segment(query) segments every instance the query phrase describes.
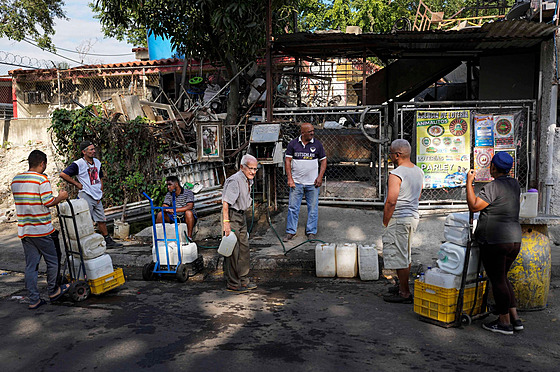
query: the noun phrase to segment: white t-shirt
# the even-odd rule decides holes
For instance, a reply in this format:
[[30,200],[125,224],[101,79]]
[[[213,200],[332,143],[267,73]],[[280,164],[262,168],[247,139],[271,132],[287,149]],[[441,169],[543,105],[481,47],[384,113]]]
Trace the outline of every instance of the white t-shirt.
[[93,164],[89,164],[84,158],[75,161],[63,172],[71,176],[77,176],[78,181],[83,185],[83,191],[95,200],[101,200],[103,195],[101,187],[101,178],[102,174],[101,169],[101,163],[97,158],[93,158]]

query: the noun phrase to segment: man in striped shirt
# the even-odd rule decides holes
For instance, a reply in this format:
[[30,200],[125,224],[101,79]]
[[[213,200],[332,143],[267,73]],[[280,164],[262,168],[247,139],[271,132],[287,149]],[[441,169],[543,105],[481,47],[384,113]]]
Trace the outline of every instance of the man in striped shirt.
[[16,207],[18,223],[18,237],[21,239],[26,259],[25,278],[26,287],[29,293],[29,309],[34,310],[47,302],[40,297],[37,284],[39,263],[42,255],[44,257],[47,267],[47,286],[50,302],[57,300],[71,288],[69,284],[58,287],[56,283],[59,266],[58,256],[52,236],[55,230],[51,222],[49,207],[53,207],[69,197],[66,191],[60,191],[57,197],[54,196],[47,176],[43,174],[46,168],[47,162],[46,154],[38,150],[33,150],[28,157],[29,170],[16,176],[11,183],[11,187]]
[[[198,219],[196,211],[194,208],[194,203],[195,201],[193,192],[181,186],[180,182],[177,176],[172,176],[166,177],[166,183],[168,190],[163,203],[163,207],[171,207],[164,210],[165,221],[169,223],[174,223],[173,210],[172,193],[175,193],[176,197],[176,211],[178,220],[187,223],[187,232],[189,241],[193,241],[192,235],[193,229]],[[156,218],[156,223],[162,223],[162,212],[159,212]]]

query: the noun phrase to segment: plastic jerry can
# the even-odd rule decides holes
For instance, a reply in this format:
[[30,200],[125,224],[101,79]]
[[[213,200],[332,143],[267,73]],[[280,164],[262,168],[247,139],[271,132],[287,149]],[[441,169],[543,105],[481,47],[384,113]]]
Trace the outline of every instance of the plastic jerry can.
[[[166,250],[165,242],[161,241],[158,244],[159,261],[160,265],[168,266],[168,264],[172,266],[177,266],[178,262],[179,253],[177,249],[177,245],[175,241],[167,241],[167,251]],[[181,243],[181,263],[185,264],[193,262],[197,258],[198,254],[197,247],[196,243],[193,242],[189,243]],[[157,262],[157,257],[156,252],[153,245],[152,247],[153,262]],[[168,261],[167,252],[169,253],[169,263]]]
[[[60,213],[66,216],[71,216],[72,214],[68,203],[71,203],[73,208],[79,237],[84,237],[94,233],[94,228],[88,204],[84,199],[72,199],[67,202],[61,203],[59,206]],[[65,227],[67,228],[70,239],[77,240],[76,232],[72,218],[64,218]]]
[[456,275],[448,273],[444,271],[440,268],[431,268],[425,272],[424,279],[425,283],[448,289],[453,288],[459,289],[461,284],[461,275]]
[[[469,225],[469,213],[467,212],[460,212],[456,213],[452,213],[450,214],[446,217],[445,226],[468,227]],[[479,212],[473,214],[473,224],[476,224],[477,221],[479,216]]]
[[355,277],[358,274],[357,245],[353,243],[344,243],[346,244],[336,246],[336,259],[337,275],[338,277],[349,278]]
[[[156,223],[156,233],[158,239],[162,239],[166,238],[169,240],[176,239],[175,228],[175,223],[165,223],[165,230],[166,236],[164,236],[164,231],[163,227],[161,223]],[[179,223],[177,227],[178,227],[179,237],[181,244],[187,243],[187,223]],[[153,228],[152,231],[153,244],[155,241],[153,235]]]
[[363,245],[359,244],[358,247],[358,269],[359,275],[361,280],[379,280],[379,274],[378,253],[375,244],[369,245]]
[[524,218],[532,218],[537,216],[538,212],[538,191],[535,189],[528,189],[526,193],[521,193],[520,200],[520,210],[519,217]]
[[464,227],[444,225],[444,237],[445,241],[451,242],[458,245],[466,247],[467,243],[469,239],[469,231],[468,227]]
[[[84,259],[92,259],[100,256],[104,254],[106,250],[106,243],[104,237],[99,234],[95,233],[84,237],[80,237],[80,243],[82,250],[82,254]],[[78,241],[70,239],[70,244],[72,251],[78,252]]]
[[237,239],[236,235],[232,230],[228,236],[223,236],[218,249],[218,253],[226,257],[230,257],[232,253],[234,248],[237,243]]
[[197,259],[198,257],[198,251],[196,243],[192,242],[185,244],[181,244],[182,263],[191,263]]
[[[448,273],[456,275],[462,275],[466,251],[466,247],[460,246],[450,242],[446,242],[442,244],[438,253],[438,259],[437,261],[438,267]],[[472,276],[477,274],[477,268],[479,256],[479,247],[473,244],[471,248],[471,255],[467,272],[467,275]]]
[[316,277],[335,277],[337,268],[336,263],[336,244],[329,244],[317,243],[315,250],[316,272]]
[[[111,258],[108,254],[104,254],[96,258],[88,260],[84,260],[84,262],[87,278],[89,280],[93,280],[110,274],[114,271]],[[80,267],[80,260],[71,256],[70,259],[72,263],[75,270],[74,275],[76,275],[79,271],[80,275],[78,279],[84,279],[83,271]]]

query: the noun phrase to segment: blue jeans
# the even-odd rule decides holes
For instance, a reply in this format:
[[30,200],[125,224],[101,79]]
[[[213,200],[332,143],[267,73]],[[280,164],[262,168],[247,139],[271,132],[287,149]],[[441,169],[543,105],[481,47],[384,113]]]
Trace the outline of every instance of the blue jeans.
[[317,234],[318,212],[319,188],[312,185],[304,185],[296,183],[294,188],[290,188],[286,233],[295,234],[297,230],[299,213],[301,204],[304,194],[307,204],[307,209],[308,215],[306,229],[306,234]]
[[49,296],[53,295],[57,290],[58,258],[54,242],[50,235],[43,237],[26,237],[22,239],[22,243],[25,255],[26,262],[25,275],[25,284],[29,294],[28,296],[31,304],[39,302],[40,296],[37,284],[38,278],[38,269],[41,257],[43,256],[47,266],[47,287]]

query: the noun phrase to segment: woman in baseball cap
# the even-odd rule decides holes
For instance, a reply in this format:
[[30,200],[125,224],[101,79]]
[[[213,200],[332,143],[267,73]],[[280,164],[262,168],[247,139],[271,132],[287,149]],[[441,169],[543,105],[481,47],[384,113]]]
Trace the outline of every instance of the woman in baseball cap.
[[520,187],[517,180],[508,176],[513,164],[513,158],[506,152],[497,152],[492,159],[490,166],[490,173],[494,180],[484,185],[478,195],[475,196],[473,184],[475,177],[474,169],[467,174],[467,202],[471,212],[480,212],[474,238],[479,245],[481,258],[488,277],[491,283],[496,304],[495,309],[499,316],[496,320],[483,324],[483,328],[492,332],[508,334],[523,330],[523,325],[517,314],[517,305],[512,285],[507,277],[507,273],[519,253],[521,244],[521,227],[519,223],[520,195]]

